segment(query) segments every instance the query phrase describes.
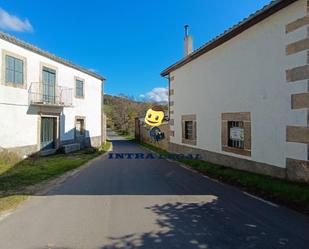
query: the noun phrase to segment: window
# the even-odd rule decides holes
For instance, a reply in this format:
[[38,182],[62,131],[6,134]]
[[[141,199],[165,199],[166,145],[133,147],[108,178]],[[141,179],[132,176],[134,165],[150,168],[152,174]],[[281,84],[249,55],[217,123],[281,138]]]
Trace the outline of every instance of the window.
[[243,121],[228,121],[228,134],[229,132],[228,141],[228,146],[231,147],[242,149],[244,149],[244,128]]
[[193,145],[196,145],[197,141],[197,132],[196,123],[197,125],[196,119],[196,115],[194,114],[190,114],[192,115],[182,115],[182,143]]
[[23,85],[24,83],[24,61],[22,60],[9,55],[6,55],[5,58],[5,83],[10,83],[14,84]]
[[251,156],[251,116],[249,112],[240,112],[236,113],[222,113],[222,121],[221,134],[222,150],[228,152],[247,156]]
[[85,130],[84,119],[80,118],[77,118],[75,124],[76,135],[77,137],[84,136],[85,134]]
[[192,140],[193,138],[193,121],[185,121],[185,139],[189,139]]
[[79,79],[76,79],[76,94],[75,92],[76,97],[81,98],[85,97],[84,96],[84,81]]

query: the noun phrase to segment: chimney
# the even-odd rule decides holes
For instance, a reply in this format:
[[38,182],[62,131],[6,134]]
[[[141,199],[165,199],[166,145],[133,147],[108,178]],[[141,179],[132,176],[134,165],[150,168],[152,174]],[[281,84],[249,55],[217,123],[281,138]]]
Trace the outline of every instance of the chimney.
[[189,26],[187,25],[184,26],[185,30],[184,45],[184,55],[185,57],[192,53],[193,51],[193,41],[192,36],[191,36],[187,33],[189,33]]

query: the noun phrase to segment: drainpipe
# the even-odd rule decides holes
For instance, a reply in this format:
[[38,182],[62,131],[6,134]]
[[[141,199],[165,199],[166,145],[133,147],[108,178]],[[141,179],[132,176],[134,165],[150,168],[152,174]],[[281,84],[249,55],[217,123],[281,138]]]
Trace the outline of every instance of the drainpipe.
[[167,121],[171,120],[170,119],[170,76],[169,74],[166,76],[162,76],[168,80],[168,112]]

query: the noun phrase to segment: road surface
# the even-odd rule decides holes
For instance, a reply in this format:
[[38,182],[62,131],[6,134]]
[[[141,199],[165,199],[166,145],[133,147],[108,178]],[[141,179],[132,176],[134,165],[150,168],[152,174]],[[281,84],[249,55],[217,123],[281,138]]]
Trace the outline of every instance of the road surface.
[[[50,189],[48,193],[43,196],[34,196],[9,216],[0,221],[0,249],[41,249],[45,248],[58,249],[116,249],[120,248],[133,249],[147,249],[158,248],[171,249],[175,248],[188,249],[206,249],[255,248],[259,249],[290,248],[301,249],[309,248],[309,219],[302,215],[288,209],[268,203],[250,196],[235,188],[209,179],[199,174],[184,168],[175,163],[162,159],[111,159],[106,155],[79,173],[69,178],[63,183]],[[131,142],[123,140],[114,134],[110,134],[113,144],[113,153],[150,153],[147,150]]]

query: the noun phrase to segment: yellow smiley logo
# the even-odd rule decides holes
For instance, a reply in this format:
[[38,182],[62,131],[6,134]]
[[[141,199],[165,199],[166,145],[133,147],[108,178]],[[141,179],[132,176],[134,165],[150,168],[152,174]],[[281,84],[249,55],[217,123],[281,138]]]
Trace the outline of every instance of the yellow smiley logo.
[[153,126],[153,127],[161,125],[162,122],[164,118],[164,112],[162,108],[160,107],[155,106],[148,110],[145,117],[145,123],[149,125],[149,126]]

